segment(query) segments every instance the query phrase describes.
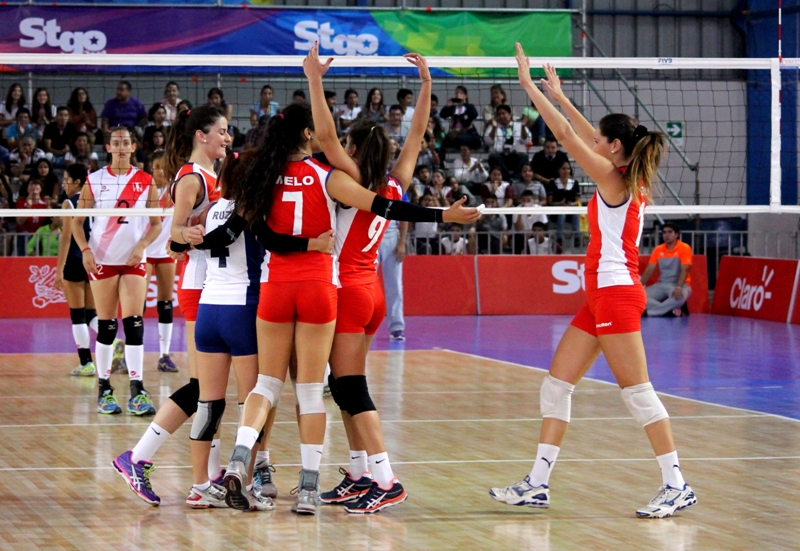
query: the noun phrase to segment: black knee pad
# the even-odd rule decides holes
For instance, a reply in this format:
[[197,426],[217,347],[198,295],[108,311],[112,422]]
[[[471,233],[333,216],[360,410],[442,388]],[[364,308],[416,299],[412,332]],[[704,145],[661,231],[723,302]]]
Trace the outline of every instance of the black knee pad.
[[85,315],[87,323],[91,322],[94,318],[98,318],[97,317],[96,309],[91,308],[86,308],[85,311]]
[[328,377],[328,384],[331,394],[331,396],[338,407],[342,410],[346,410],[345,404],[342,400],[341,394],[338,389],[338,381],[331,372]]
[[127,345],[138,346],[143,345],[143,337],[144,333],[143,320],[142,316],[131,316],[123,319],[123,325],[125,336],[125,344]]
[[86,312],[85,308],[70,308],[70,318],[73,325],[77,325],[86,324],[87,322]]
[[168,324],[173,323],[173,301],[158,301],[157,304],[158,319],[158,323],[164,324]]
[[97,342],[106,345],[112,345],[116,337],[118,325],[116,318],[111,320],[98,320],[98,325]]
[[190,417],[197,411],[197,406],[199,399],[199,380],[191,377],[189,383],[188,383],[177,390],[170,396],[170,399],[183,410],[186,415]]
[[375,411],[376,409],[370,397],[367,385],[366,377],[362,375],[346,376],[337,378],[336,382],[338,391],[341,395],[347,412],[352,416],[368,411]]
[[212,442],[215,434],[218,428],[224,413],[226,403],[224,397],[223,399],[211,401],[199,401],[197,405],[197,412],[193,421],[190,434],[190,439],[198,441],[203,441]]

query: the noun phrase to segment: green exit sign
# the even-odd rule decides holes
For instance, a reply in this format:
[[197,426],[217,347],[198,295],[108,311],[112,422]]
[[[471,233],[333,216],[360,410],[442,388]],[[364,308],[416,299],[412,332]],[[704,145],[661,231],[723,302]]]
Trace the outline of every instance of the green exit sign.
[[666,133],[673,139],[684,139],[684,122],[680,121],[668,121],[665,126]]

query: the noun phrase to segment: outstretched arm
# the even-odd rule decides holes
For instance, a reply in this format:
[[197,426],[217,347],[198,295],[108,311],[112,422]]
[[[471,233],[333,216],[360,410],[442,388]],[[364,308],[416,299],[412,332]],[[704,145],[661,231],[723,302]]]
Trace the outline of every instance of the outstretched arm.
[[564,93],[561,87],[560,80],[553,65],[545,63],[544,68],[548,79],[542,79],[542,84],[545,89],[553,100],[563,109],[581,140],[589,147],[593,148],[594,127],[571,102]]
[[[418,69],[421,81],[421,86],[408,134],[406,138],[406,143],[419,144],[424,136],[430,116],[432,81],[425,57],[415,53],[410,53],[404,55],[409,62],[415,65]],[[391,173],[401,184],[404,191],[409,188],[419,152],[419,146],[416,147],[403,148]]]

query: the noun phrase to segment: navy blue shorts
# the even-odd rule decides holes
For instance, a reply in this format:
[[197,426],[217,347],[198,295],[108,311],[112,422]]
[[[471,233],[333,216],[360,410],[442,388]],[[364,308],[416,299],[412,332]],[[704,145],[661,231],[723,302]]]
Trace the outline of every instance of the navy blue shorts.
[[204,353],[227,353],[233,356],[247,356],[257,354],[256,316],[257,304],[247,305],[220,305],[200,304],[195,327],[195,342],[197,350]]

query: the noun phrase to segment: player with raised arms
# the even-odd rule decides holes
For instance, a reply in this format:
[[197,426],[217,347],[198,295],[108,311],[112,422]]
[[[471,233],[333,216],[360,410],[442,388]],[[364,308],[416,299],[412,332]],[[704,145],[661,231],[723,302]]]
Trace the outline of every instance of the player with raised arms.
[[544,508],[550,506],[549,479],[570,420],[571,396],[576,385],[602,352],[621,389],[622,399],[634,419],[644,427],[661,469],[662,485],[653,500],[635,512],[639,518],[664,518],[697,502],[693,490],[683,479],[667,412],[650,383],[641,331],[641,316],[646,306],[646,294],[640,282],[638,270],[639,247],[646,204],[652,200],[652,187],[666,145],[663,133],[649,131],[628,115],[613,114],[603,117],[595,129],[565,97],[554,67],[545,65],[547,78],[541,84],[572,121],[572,126],[531,80],[529,61],[518,42],[517,55],[519,81],[556,138],[598,187],[587,206],[590,235],[585,270],[587,302],[579,311],[562,337],[540,391],[540,407],[543,418],[536,458],[531,473],[524,480],[506,488],[492,488],[489,493],[494,499],[508,504]]

